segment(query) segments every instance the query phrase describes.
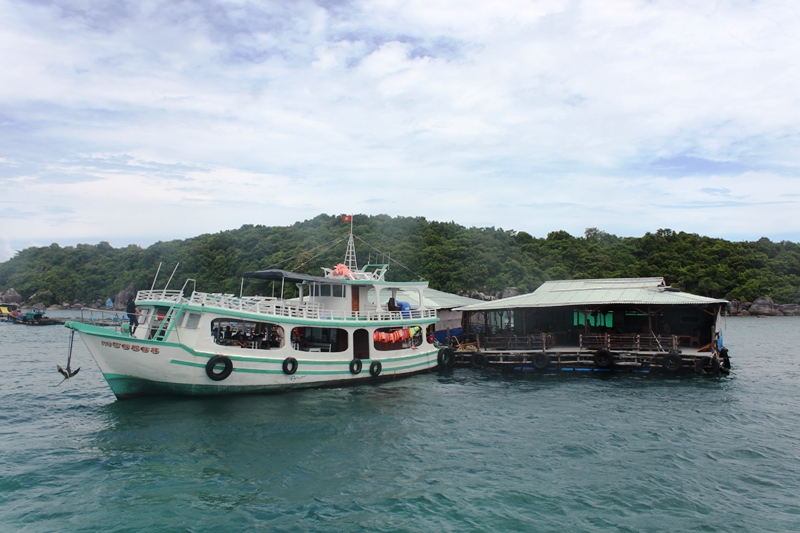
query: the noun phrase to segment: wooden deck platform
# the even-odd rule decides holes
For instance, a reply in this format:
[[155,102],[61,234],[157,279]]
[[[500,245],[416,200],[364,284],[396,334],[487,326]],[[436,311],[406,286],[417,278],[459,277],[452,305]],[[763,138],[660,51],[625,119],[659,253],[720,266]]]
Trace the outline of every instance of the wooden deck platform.
[[454,349],[456,366],[481,368],[488,367],[500,368],[512,370],[544,371],[557,371],[606,372],[611,371],[679,373],[694,373],[702,375],[728,374],[730,364],[726,352],[717,356],[695,347],[678,350],[615,351],[602,348],[596,349],[577,346],[560,346],[542,347],[538,349],[500,349],[496,348],[476,349],[473,345]]

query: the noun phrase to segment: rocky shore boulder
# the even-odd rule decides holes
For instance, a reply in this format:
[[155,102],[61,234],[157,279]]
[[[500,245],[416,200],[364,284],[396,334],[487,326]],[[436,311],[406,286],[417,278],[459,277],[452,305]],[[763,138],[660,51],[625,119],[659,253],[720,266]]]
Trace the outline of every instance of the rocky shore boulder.
[[137,293],[133,285],[129,285],[129,286],[121,291],[113,298],[114,304],[114,308],[120,310],[124,310],[130,297],[135,297]]
[[755,316],[782,316],[783,314],[776,306],[774,302],[771,298],[759,297],[751,304],[748,310],[749,314]]
[[732,300],[729,305],[728,314],[732,316],[800,316],[800,304],[775,304],[771,298],[763,297],[759,297],[753,302],[741,302],[736,300]]
[[778,306],[782,312],[784,316],[800,316],[800,304],[783,304]]
[[16,292],[14,288],[10,288],[4,292],[0,292],[0,302],[21,304],[23,300],[21,296]]
[[469,291],[465,292],[459,292],[458,295],[478,300],[487,301],[496,299],[494,296],[485,294],[484,292],[476,291]]
[[502,299],[520,295],[520,291],[515,287],[510,287],[503,290],[496,294],[496,299]]

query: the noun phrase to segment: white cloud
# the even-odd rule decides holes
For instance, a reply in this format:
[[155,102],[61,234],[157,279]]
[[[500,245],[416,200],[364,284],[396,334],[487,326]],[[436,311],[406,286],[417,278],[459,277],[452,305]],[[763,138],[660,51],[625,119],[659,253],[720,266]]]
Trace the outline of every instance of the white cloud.
[[386,213],[527,231],[538,236],[561,228],[578,235],[588,226],[623,235],[638,235],[663,227],[736,239],[765,236],[800,240],[800,230],[792,217],[798,202],[798,98],[800,83],[793,66],[800,51],[800,14],[790,4],[775,2],[527,2],[371,2],[324,5],[309,2],[166,4],[157,2],[71,3],[69,11],[54,4],[0,1],[0,70],[0,184],[5,210],[26,227],[25,238],[15,233],[6,249],[59,242],[107,240],[113,244],[187,237],[250,223],[287,224],[325,212]]

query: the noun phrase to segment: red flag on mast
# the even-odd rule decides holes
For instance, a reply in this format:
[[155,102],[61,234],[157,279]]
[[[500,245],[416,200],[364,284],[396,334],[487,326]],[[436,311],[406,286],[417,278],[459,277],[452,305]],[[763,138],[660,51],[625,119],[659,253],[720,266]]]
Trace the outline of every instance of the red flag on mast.
[[342,218],[343,221],[346,222],[351,222],[352,220],[352,216],[350,215],[344,215]]

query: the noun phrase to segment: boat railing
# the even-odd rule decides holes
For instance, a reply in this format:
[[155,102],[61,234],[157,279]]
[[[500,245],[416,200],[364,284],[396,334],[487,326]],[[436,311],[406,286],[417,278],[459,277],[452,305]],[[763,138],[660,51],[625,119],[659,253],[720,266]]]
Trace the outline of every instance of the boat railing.
[[172,302],[179,303],[184,301],[183,295],[183,291],[179,290],[144,290],[137,293],[136,301],[139,302],[149,301]]
[[437,314],[435,309],[419,309],[415,310],[391,311],[369,311],[353,312],[349,319],[376,321],[380,321],[408,319],[425,319],[436,318]]
[[123,324],[127,325],[123,318],[125,318],[124,313],[118,310],[104,309],[80,308],[80,323],[106,327],[113,327],[118,330]]
[[436,317],[436,311],[432,309],[405,310],[399,311],[374,310],[356,311],[334,310],[324,308],[318,302],[289,302],[271,297],[250,296],[246,297],[238,297],[228,294],[206,293],[194,293],[189,300],[190,304],[254,314],[279,316],[283,317],[320,320],[349,320],[382,321],[409,319],[428,319]]

